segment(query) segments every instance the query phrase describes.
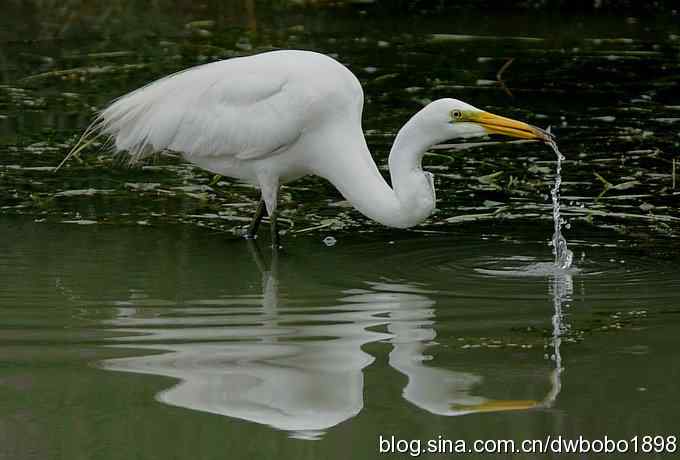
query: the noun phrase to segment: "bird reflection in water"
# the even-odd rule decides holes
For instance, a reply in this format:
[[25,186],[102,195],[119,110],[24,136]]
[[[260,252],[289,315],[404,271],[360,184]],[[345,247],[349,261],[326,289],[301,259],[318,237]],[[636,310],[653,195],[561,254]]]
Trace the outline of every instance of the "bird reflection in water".
[[159,401],[176,406],[246,420],[289,432],[292,438],[319,439],[328,429],[359,414],[364,405],[364,369],[376,359],[361,349],[364,345],[380,341],[392,343],[387,363],[409,379],[401,395],[410,403],[433,414],[450,415],[550,407],[560,391],[561,360],[559,339],[562,328],[561,304],[570,292],[570,283],[554,280],[553,350],[555,369],[551,376],[551,390],[543,402],[491,400],[472,393],[482,380],[480,375],[425,365],[426,351],[436,337],[434,301],[425,286],[404,282],[373,281],[358,289],[344,290],[342,296],[330,305],[300,307],[279,301],[278,252],[274,250],[268,267],[255,242],[250,242],[251,255],[262,275],[262,294],[260,298],[238,297],[193,301],[190,305],[164,309],[161,315],[150,318],[134,308],[135,300],[121,302],[120,314],[109,323],[119,331],[121,327],[133,334],[114,339],[121,347],[162,351],[166,353],[107,360],[101,364],[106,369],[171,377],[180,382],[156,395]]

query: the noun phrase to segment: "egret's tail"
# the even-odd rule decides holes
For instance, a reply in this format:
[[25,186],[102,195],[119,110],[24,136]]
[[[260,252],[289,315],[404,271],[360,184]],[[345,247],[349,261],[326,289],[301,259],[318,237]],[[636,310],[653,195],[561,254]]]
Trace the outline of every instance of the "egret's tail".
[[[156,151],[162,151],[167,147],[173,138],[178,119],[173,117],[177,113],[164,106],[163,102],[168,94],[178,93],[178,89],[172,86],[178,76],[186,71],[182,71],[160,79],[120,97],[98,113],[95,119],[88,127],[75,145],[54,171],[59,170],[70,158],[89,146],[100,137],[105,137],[112,142],[115,151],[127,152],[129,163],[133,163]],[[166,129],[162,122],[169,117],[175,121]]]
[[146,86],[119,98],[99,113],[94,120],[83,133],[77,142],[67,155],[54,170],[55,173],[72,157],[88,147],[98,139],[103,137],[112,142],[115,151],[121,152],[125,151],[128,155],[128,163],[132,164],[151,153],[153,148],[149,139],[152,126],[142,118],[149,110],[148,91]]
[[57,172],[72,156],[76,155],[89,146],[101,135],[102,120],[101,114],[95,118],[95,119],[82,134],[74,146],[60,163],[54,168],[53,172]]

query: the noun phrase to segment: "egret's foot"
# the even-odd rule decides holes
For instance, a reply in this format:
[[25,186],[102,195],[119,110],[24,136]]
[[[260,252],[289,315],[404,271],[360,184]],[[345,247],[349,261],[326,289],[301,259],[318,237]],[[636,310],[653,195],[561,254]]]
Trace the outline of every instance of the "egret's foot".
[[280,249],[284,246],[281,245],[281,235],[277,232],[273,232],[272,235],[272,240],[271,244],[273,248]]
[[276,239],[278,240],[274,242],[272,242],[272,248],[275,249],[283,249],[283,245],[281,244],[280,237]]
[[242,238],[246,240],[253,240],[257,239],[257,234],[255,233],[251,233],[250,230],[250,225],[246,225],[248,226],[242,226],[234,227],[232,230],[235,236]]

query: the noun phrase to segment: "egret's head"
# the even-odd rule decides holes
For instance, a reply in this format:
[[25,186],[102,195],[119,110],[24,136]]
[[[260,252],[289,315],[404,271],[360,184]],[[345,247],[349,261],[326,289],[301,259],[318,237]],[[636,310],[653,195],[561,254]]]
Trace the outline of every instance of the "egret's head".
[[442,130],[441,136],[448,139],[483,136],[489,134],[500,134],[512,137],[532,140],[549,141],[553,138],[551,134],[539,128],[522,122],[492,114],[477,108],[459,100],[447,98],[437,100],[429,104],[424,111],[428,121],[435,129]]

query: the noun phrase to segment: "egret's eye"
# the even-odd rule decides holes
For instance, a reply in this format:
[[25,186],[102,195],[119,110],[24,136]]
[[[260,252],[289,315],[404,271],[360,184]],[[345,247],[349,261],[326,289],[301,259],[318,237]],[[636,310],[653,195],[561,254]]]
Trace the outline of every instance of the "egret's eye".
[[462,117],[463,115],[461,111],[457,109],[455,109],[450,112],[451,120],[454,121],[459,121]]

